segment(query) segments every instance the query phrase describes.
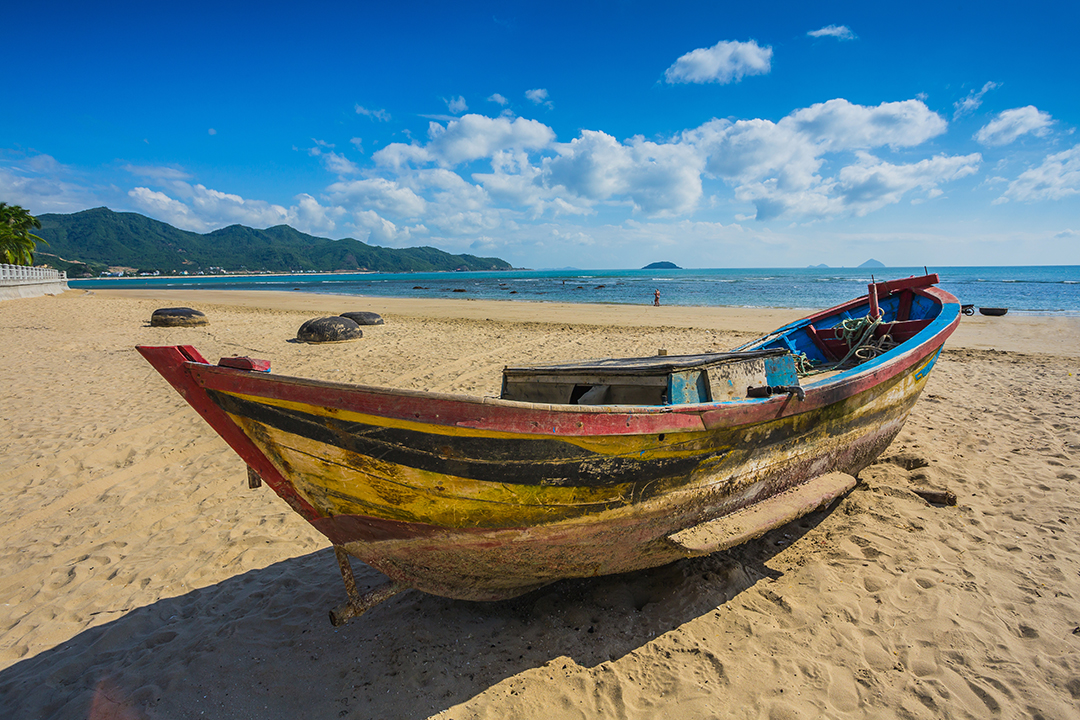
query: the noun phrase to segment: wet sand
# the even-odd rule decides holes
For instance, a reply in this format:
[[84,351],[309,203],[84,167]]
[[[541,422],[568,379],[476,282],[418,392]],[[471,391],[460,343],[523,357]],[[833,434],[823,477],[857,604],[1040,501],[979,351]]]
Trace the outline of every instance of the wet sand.
[[[515,600],[482,605],[405,592],[342,629],[331,628],[325,613],[345,598],[329,543],[266,488],[247,489],[244,465],[135,351],[135,344],[193,344],[210,359],[239,353],[271,359],[275,373],[429,390],[496,395],[504,364],[728,349],[800,316],[800,311],[348,298],[273,292],[101,290],[0,302],[0,480],[4,501],[0,508],[0,707],[14,718],[507,718],[1077,717],[1080,713],[1080,329],[1075,318],[964,317],[904,430],[878,463],[860,473],[861,485],[828,512],[816,513],[735,550],[640,573],[560,583]],[[304,319],[354,310],[373,310],[388,319],[354,343],[317,347],[290,342]],[[197,307],[212,320],[203,328],[149,328],[151,311],[174,304]],[[928,505],[911,490],[927,484],[950,487],[960,499],[956,507]],[[383,576],[355,562],[360,585],[377,586]]]

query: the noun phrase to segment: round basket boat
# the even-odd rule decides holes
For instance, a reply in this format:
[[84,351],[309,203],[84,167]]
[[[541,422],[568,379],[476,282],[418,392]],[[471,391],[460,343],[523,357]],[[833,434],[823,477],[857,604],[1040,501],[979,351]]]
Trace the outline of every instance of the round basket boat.
[[1009,312],[1007,308],[980,307],[979,310],[980,314],[987,316],[1002,316]]
[[191,327],[208,325],[209,321],[203,312],[187,307],[174,307],[156,309],[152,314],[150,322],[151,327]]

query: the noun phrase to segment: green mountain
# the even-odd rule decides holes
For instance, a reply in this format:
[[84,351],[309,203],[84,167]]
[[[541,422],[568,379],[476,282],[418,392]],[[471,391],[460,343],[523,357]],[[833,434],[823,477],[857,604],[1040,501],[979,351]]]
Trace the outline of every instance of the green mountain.
[[285,225],[259,230],[237,224],[205,234],[186,231],[136,213],[117,213],[103,207],[70,214],[45,214],[38,217],[42,226],[36,233],[48,242],[36,255],[39,261],[80,274],[96,274],[108,266],[131,267],[143,272],[159,271],[163,274],[206,271],[213,267],[231,271],[361,271],[404,272],[512,269],[510,264],[498,258],[484,258],[466,254],[453,255],[431,247],[395,249],[372,246],[354,239],[333,240],[307,235]]

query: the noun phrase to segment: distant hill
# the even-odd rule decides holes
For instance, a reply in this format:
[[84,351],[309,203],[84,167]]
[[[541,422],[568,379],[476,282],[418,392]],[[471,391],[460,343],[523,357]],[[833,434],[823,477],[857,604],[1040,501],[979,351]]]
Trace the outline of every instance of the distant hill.
[[827,269],[831,267],[826,264],[822,263],[822,264],[813,265],[809,265],[808,268],[811,269]]
[[59,268],[94,274],[108,266],[123,266],[146,272],[159,271],[164,274],[186,271],[191,274],[217,267],[231,272],[242,271],[356,271],[407,272],[467,270],[505,270],[513,267],[499,258],[484,258],[466,254],[453,255],[431,247],[395,249],[372,246],[354,239],[333,240],[311,236],[284,225],[259,230],[236,224],[205,234],[186,231],[136,213],[118,213],[103,207],[70,214],[45,214],[38,217],[42,226],[36,233],[49,243],[36,253],[39,262],[47,262]]
[[643,267],[642,269],[683,269],[673,263],[665,261],[651,263]]
[[888,266],[874,259],[869,259],[857,267],[859,268],[884,268]]

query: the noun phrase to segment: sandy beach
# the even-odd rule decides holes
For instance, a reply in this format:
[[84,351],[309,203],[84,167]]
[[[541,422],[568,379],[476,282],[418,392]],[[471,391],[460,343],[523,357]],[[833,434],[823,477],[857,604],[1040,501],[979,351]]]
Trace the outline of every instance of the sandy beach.
[[[407,592],[337,630],[326,617],[345,597],[330,544],[266,487],[248,489],[244,464],[136,352],[137,344],[192,344],[210,359],[236,354],[271,359],[275,373],[446,392],[497,395],[503,365],[609,356],[691,353],[731,348],[804,314],[799,311],[366,298],[274,292],[174,290],[73,290],[59,296],[0,301],[0,538],[0,716],[23,719],[338,718],[757,718],[1080,718],[1080,318],[966,316],[944,352],[904,430],[877,463],[860,473],[860,485],[835,505],[728,552],[628,575],[562,582],[505,603],[472,603]],[[314,316],[372,310],[387,318],[357,342],[322,346],[292,342],[301,323]],[[178,304],[205,311],[211,325],[197,328],[151,328],[152,310]],[[960,499],[955,507],[927,504],[911,488],[926,484],[949,487]],[[361,589],[382,583],[382,575],[356,562]]]

